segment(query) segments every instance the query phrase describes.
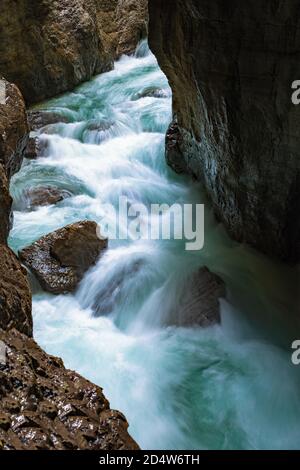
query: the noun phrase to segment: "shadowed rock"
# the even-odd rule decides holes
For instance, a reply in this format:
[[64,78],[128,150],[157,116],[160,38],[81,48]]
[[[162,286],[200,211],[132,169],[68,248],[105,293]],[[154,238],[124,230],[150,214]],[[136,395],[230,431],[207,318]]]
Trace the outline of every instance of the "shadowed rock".
[[70,121],[66,117],[58,113],[52,112],[50,111],[36,110],[34,111],[28,111],[27,115],[28,117],[28,122],[30,131],[36,131],[50,125],[61,123],[67,123]]
[[231,236],[240,242],[245,242],[270,255],[274,255],[291,262],[297,262],[300,258],[300,134],[299,130],[300,108],[292,103],[292,83],[299,78],[300,44],[299,27],[300,23],[299,4],[293,0],[278,1],[268,0],[229,0],[149,0],[149,43],[169,81],[173,92],[173,110],[181,141],[175,152],[167,147],[167,161],[176,171],[184,169],[203,183],[211,200],[217,217],[223,222]]
[[30,269],[37,278],[44,290],[56,294],[66,293],[74,291],[85,273],[91,266],[95,264],[101,253],[107,246],[107,240],[99,238],[97,234],[97,223],[89,221],[82,221],[67,226],[43,237],[19,253],[21,261]]
[[0,331],[0,343],[6,347],[5,362],[0,364],[0,449],[33,450],[112,450],[137,450],[138,446],[128,433],[128,424],[125,417],[119,412],[111,410],[101,388],[86,380],[75,372],[66,369],[61,359],[48,355],[31,339],[15,330],[8,332]]
[[26,270],[22,268],[15,254],[5,245],[1,243],[0,248],[0,328],[5,329],[16,328],[20,331],[30,336],[32,335],[31,299],[31,294],[29,285],[26,274]]
[[30,137],[24,152],[24,156],[25,158],[33,160],[38,158],[47,156],[48,142],[49,141],[44,138],[38,137]]
[[182,286],[182,290],[180,294],[180,300],[176,307],[171,311],[166,323],[170,325],[185,327],[195,326],[208,327],[220,322],[220,310],[219,299],[226,296],[226,291],[225,284],[219,276],[213,273],[206,267],[202,267],[196,272],[191,275]]
[[72,196],[72,194],[68,191],[58,188],[54,186],[39,186],[41,187],[32,188],[27,190],[24,195],[25,202],[24,206],[28,209],[37,208],[35,207],[44,206],[56,204],[61,201]]

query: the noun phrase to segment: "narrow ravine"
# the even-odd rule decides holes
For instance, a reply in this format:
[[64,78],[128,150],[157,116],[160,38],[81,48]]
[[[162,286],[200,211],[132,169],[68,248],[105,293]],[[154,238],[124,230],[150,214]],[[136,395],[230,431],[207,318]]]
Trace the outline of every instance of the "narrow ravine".
[[[75,295],[52,296],[35,287],[33,306],[35,338],[48,352],[62,357],[67,365],[102,386],[112,406],[124,412],[130,424],[130,432],[143,449],[235,449],[298,448],[300,439],[300,377],[297,367],[292,365],[290,343],[300,326],[292,307],[298,271],[271,261],[246,247],[230,241],[207,205],[205,249],[197,253],[184,251],[184,241],[111,240],[108,250],[95,267],[88,272]],[[130,202],[149,204],[200,203],[206,202],[200,186],[187,178],[175,175],[166,165],[164,157],[165,132],[171,120],[171,92],[166,79],[146,45],[142,42],[135,57],[124,57],[117,62],[114,70],[99,76],[71,92],[38,107],[59,113],[70,122],[47,126],[39,134],[47,143],[47,157],[25,162],[20,172],[13,178],[11,189],[15,204],[14,227],[10,236],[10,245],[16,252],[43,235],[72,222],[87,219],[103,222],[106,214],[102,204],[112,204],[117,207],[119,196],[127,196]],[[228,296],[222,303],[222,324],[207,329],[164,327],[166,315],[179,305],[187,276],[203,264],[218,274],[226,281]],[[49,184],[68,191],[73,195],[58,204],[24,211],[24,191],[33,186]]]

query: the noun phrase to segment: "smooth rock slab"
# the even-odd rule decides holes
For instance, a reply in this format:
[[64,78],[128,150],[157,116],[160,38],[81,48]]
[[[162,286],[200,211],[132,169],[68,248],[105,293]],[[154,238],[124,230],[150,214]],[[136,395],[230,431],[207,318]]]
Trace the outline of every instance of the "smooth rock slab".
[[102,239],[98,237],[97,232],[98,227],[96,223],[91,221],[82,221],[67,226],[43,237],[19,253],[21,261],[30,269],[37,278],[43,289],[54,294],[60,294],[74,291],[85,273],[91,266],[95,264],[102,252],[107,246],[107,239]]

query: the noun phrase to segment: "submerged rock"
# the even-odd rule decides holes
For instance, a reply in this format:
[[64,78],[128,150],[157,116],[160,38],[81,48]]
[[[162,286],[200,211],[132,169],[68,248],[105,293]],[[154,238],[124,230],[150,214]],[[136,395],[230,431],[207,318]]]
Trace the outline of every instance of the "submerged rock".
[[220,310],[219,299],[226,296],[226,290],[224,281],[217,275],[213,273],[206,267],[203,267],[189,277],[182,287],[182,291],[180,294],[180,301],[172,311],[167,321],[168,324],[184,327],[195,326],[208,327],[220,322]]
[[57,188],[56,186],[41,186],[34,188],[29,189],[25,192],[24,197],[24,204],[27,209],[35,208],[40,206],[44,206],[56,204],[61,201],[72,196],[72,195],[69,191]]
[[16,328],[21,332],[31,336],[32,332],[31,301],[31,295],[29,283],[26,274],[26,270],[22,268],[15,254],[5,245],[1,243],[0,248],[0,328],[5,329]]
[[137,450],[138,446],[128,433],[128,424],[125,417],[119,412],[111,410],[101,388],[86,380],[75,372],[66,369],[61,359],[48,355],[32,340],[15,330],[7,332],[0,330],[0,341],[6,349],[5,362],[0,364],[0,449],[33,450]]
[[74,291],[85,273],[91,266],[95,264],[102,252],[107,246],[107,240],[99,238],[97,234],[97,223],[89,221],[82,221],[67,226],[45,236],[20,252],[20,259],[33,273],[37,278],[44,290],[56,294],[66,293]]
[[154,87],[149,87],[135,94],[132,99],[134,101],[138,100],[142,98],[150,97],[153,98],[161,98],[159,99],[167,98],[169,97],[166,91],[160,88]]
[[28,111],[27,114],[30,131],[36,131],[50,125],[61,123],[68,123],[70,120],[61,114],[55,112],[42,110],[36,110],[32,111]]

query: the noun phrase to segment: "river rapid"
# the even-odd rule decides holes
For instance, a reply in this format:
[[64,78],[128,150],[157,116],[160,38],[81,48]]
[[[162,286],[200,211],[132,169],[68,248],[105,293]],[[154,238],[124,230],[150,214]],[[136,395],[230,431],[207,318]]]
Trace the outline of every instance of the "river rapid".
[[[46,293],[34,284],[33,310],[35,338],[47,352],[62,357],[67,367],[74,369],[102,387],[112,406],[125,414],[130,424],[129,431],[143,449],[295,449],[300,447],[300,369],[291,363],[291,342],[300,336],[299,318],[297,314],[299,271],[270,260],[251,249],[230,240],[222,226],[215,221],[200,184],[172,172],[165,163],[164,154],[165,133],[171,118],[172,96],[168,83],[146,43],[141,43],[135,57],[123,57],[116,63],[113,71],[98,76],[69,93],[42,104],[38,108],[60,113],[69,122],[47,126],[38,133],[47,143],[47,157],[24,162],[22,169],[12,180],[11,191],[15,201],[14,226],[10,236],[10,246],[17,251],[45,234],[73,222],[86,219],[98,221],[104,217],[103,204],[113,204],[117,209],[119,196],[126,196],[130,202],[144,204],[205,203],[205,247],[199,252],[186,251],[182,240],[111,240],[107,252],[87,274],[74,294],[55,296]],[[190,273],[204,265],[220,275],[226,283],[228,295],[221,303],[222,324],[205,329],[165,327],[165,317],[179,305],[184,283]],[[24,193],[28,188],[51,184],[70,192],[73,196],[55,205],[29,210],[23,208]],[[143,96],[150,88],[161,89],[160,97]]]

